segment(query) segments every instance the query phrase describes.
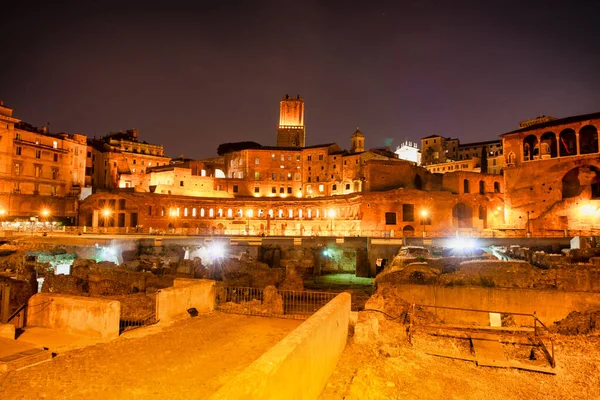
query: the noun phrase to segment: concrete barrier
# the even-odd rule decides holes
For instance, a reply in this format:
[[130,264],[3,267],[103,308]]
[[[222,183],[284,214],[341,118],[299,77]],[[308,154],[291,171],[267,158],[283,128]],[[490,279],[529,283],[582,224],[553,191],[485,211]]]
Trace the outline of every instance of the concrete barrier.
[[[463,286],[446,287],[427,285],[417,285],[403,284],[396,286],[397,295],[406,301],[420,304],[486,310],[525,313],[537,313],[538,318],[548,326],[566,317],[570,312],[575,311],[583,312],[589,310],[600,309],[600,293],[578,292],[570,292],[555,290],[518,289],[471,287]],[[438,317],[448,323],[484,323],[489,322],[488,314],[437,309],[427,309]],[[514,318],[519,323],[531,322],[531,318]]]
[[215,281],[210,280],[190,279],[175,279],[172,287],[160,290],[157,294],[157,316],[160,322],[169,322],[180,316],[187,314],[187,309],[194,308],[200,313],[206,313],[214,310],[215,306]]
[[68,333],[98,338],[115,338],[119,336],[119,329],[121,305],[119,301],[48,293],[39,293],[31,297],[28,302],[26,318],[26,327],[34,326],[55,329],[59,329]]
[[317,399],[337,363],[346,345],[347,340],[351,298],[349,293],[341,293],[243,371],[211,397],[212,400],[239,399]]

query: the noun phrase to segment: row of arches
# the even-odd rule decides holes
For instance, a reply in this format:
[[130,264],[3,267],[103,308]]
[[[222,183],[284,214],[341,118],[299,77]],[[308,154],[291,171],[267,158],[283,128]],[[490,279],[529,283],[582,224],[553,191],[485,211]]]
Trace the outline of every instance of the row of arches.
[[[586,125],[580,129],[577,134],[572,128],[565,129],[557,136],[554,132],[550,131],[544,133],[539,137],[533,134],[526,137],[523,141],[523,160],[526,161],[550,158],[562,157],[599,153],[598,138],[598,132],[596,127],[592,125]],[[514,155],[510,153],[508,163],[514,163]]]
[[[470,180],[466,179],[464,179],[463,184],[463,192],[466,193],[471,193],[471,187]],[[484,194],[488,192],[484,181],[483,180],[479,180],[479,187],[478,185],[479,194]],[[496,193],[501,193],[501,187],[500,182],[496,181],[494,182],[493,183],[493,192]]]
[[358,218],[358,206],[349,206],[347,207],[315,208],[279,208],[275,209],[231,208],[175,207],[161,207],[160,212],[160,217],[179,218],[227,218],[250,219],[334,219],[338,218],[347,219],[354,219]]

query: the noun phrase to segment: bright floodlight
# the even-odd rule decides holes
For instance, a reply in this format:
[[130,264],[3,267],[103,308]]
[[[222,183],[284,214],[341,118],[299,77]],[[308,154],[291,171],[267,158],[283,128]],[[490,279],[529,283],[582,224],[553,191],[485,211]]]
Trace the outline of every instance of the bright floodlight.
[[246,213],[248,218],[252,218],[253,216],[253,211],[254,210],[250,209],[246,211],[248,212]]
[[328,212],[328,216],[331,218],[335,217],[335,210],[331,209],[329,209]]
[[583,215],[587,216],[595,214],[597,208],[590,204],[585,204],[587,205],[583,205],[580,209],[580,213]]
[[4,209],[0,209],[0,216],[5,215],[6,211]]
[[223,258],[225,254],[225,247],[222,243],[212,242],[208,247],[208,253],[209,255],[213,260],[219,258]]
[[460,239],[456,239],[449,241],[448,246],[453,249],[459,252],[468,252],[473,250],[477,248],[477,243],[475,240],[466,238],[458,238]]
[[104,217],[109,217],[111,213],[111,210],[107,208],[103,209],[102,213]]
[[50,210],[46,208],[45,208],[41,210],[41,215],[44,217],[48,217],[50,214]]
[[421,212],[421,216],[423,217],[427,217],[428,213],[427,210],[422,210]]

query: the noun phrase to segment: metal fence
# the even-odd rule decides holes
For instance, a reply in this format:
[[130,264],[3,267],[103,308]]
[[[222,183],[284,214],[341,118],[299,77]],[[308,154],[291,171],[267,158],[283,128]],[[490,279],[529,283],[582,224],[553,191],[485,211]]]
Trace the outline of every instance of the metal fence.
[[215,291],[216,299],[216,309],[222,312],[258,316],[264,316],[282,318],[303,320],[308,318],[335,297],[338,293],[324,292],[282,290],[273,290],[243,287],[232,287],[218,286]]
[[150,307],[146,304],[139,306],[134,303],[128,302],[126,299],[120,300],[121,304],[120,329],[119,333],[154,324],[158,322],[157,316],[158,302],[158,296],[155,294],[150,295],[145,295],[151,300]]

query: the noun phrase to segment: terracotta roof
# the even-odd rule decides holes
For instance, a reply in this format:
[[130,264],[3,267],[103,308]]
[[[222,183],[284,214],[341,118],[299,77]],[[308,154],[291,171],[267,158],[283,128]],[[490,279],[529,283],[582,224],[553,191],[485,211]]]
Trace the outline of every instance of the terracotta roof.
[[501,138],[507,135],[542,129],[583,121],[587,120],[596,119],[600,119],[600,112],[595,112],[597,113],[586,114],[568,117],[549,121],[508,132],[500,135]]

